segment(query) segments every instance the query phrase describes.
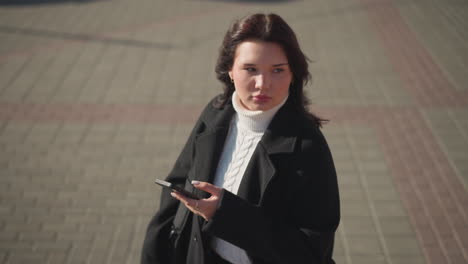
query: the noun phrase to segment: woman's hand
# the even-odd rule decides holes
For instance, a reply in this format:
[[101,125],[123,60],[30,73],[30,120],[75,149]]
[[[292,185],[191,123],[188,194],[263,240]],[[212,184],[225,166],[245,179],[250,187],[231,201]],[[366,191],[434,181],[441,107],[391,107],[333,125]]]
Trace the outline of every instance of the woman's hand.
[[222,195],[223,189],[211,184],[206,182],[192,181],[192,185],[196,188],[202,190],[211,194],[210,198],[198,200],[191,199],[181,194],[176,192],[172,192],[171,195],[178,200],[183,203],[188,209],[194,213],[203,217],[207,222],[211,219],[215,213],[218,207],[218,204],[220,200]]

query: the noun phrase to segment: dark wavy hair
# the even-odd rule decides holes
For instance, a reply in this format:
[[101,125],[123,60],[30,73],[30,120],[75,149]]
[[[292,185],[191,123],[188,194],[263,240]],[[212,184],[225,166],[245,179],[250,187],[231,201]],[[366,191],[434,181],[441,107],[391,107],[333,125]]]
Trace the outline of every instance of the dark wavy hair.
[[223,94],[219,96],[215,104],[217,108],[223,107],[230,99],[235,89],[233,84],[229,76],[229,72],[233,66],[236,48],[241,43],[247,40],[257,40],[276,43],[280,45],[286,54],[293,78],[289,91],[289,96],[296,110],[315,121],[319,125],[326,121],[309,112],[308,108],[310,101],[306,96],[303,88],[311,79],[311,75],[308,70],[308,59],[305,54],[301,51],[296,35],[289,25],[277,14],[253,14],[242,19],[235,21],[225,34],[220,50],[215,69],[217,79],[221,81],[224,85],[224,90]]

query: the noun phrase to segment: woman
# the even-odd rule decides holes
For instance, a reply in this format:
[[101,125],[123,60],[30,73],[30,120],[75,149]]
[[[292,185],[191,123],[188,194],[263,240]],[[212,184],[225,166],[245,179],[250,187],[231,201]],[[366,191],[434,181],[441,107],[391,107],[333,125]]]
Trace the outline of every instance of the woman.
[[339,196],[334,164],[327,144],[319,128],[322,120],[307,111],[308,102],[302,89],[310,78],[307,59],[300,49],[295,34],[282,18],[274,14],[254,14],[234,23],[225,35],[216,67],[217,78],[225,85],[224,93],[214,98],[203,111],[173,169],[166,180],[183,187],[204,198],[199,200],[190,199],[179,193],[164,190],[161,197],[160,209],[149,224],[142,252],[142,263],[295,263],[334,263],[332,256],[335,232],[339,222]]

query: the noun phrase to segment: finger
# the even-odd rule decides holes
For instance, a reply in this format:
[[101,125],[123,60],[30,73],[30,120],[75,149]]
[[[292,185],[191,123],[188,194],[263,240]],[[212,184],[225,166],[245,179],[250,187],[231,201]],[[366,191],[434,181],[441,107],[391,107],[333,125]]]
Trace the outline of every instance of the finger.
[[197,200],[189,198],[177,192],[171,192],[171,196],[175,197],[177,199],[186,205],[186,207],[190,208],[199,209],[201,202],[200,200]]
[[216,186],[206,182],[195,181],[191,181],[192,185],[196,188],[204,191],[216,196],[220,196],[219,195],[222,189]]
[[175,191],[173,191],[172,193],[171,191],[171,196],[172,196],[180,201],[186,205],[190,205],[192,199],[191,199]]
[[203,217],[204,219],[208,221],[208,219],[201,208],[203,202],[200,200],[196,200],[188,198],[182,195],[175,192],[172,192],[171,195],[172,196],[177,199],[181,202],[192,212],[197,215],[199,215]]

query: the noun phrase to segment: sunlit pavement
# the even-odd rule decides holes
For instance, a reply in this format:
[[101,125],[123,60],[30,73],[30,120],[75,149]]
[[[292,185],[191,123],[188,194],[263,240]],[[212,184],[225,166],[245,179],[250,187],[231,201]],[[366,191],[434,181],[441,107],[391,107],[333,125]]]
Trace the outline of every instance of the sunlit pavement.
[[337,235],[334,255],[337,263],[439,264],[448,263],[468,263],[468,5],[466,1],[407,0],[323,0],[289,1],[130,0],[74,1],[0,1],[0,263],[138,263],[145,228],[152,214],[157,210],[160,188],[153,184],[154,178],[164,178],[174,162],[203,106],[222,89],[215,79],[214,66],[222,36],[233,19],[256,12],[274,12],[283,16],[297,33],[303,49],[311,60],[312,84],[307,87],[313,111],[330,121],[323,129],[332,150],[339,178],[342,206],[342,219]]

